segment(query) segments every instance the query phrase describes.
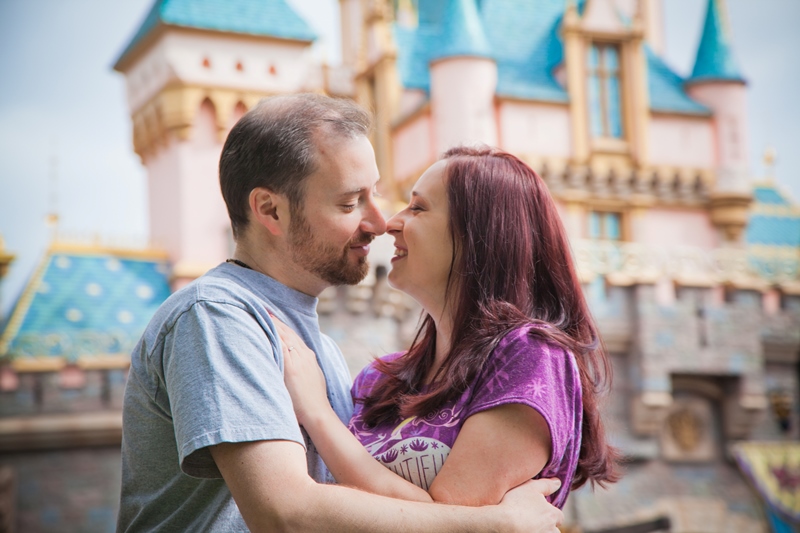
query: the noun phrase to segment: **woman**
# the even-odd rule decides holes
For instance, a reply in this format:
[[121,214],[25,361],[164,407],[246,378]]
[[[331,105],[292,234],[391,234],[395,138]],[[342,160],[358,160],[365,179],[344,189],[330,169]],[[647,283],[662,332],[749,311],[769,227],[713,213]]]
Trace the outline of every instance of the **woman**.
[[589,481],[603,483],[617,481],[617,452],[607,445],[598,409],[598,394],[610,377],[610,367],[599,340],[572,263],[568,243],[554,203],[541,179],[518,158],[493,148],[453,148],[421,176],[413,190],[410,205],[387,222],[388,232],[395,237],[396,252],[388,278],[391,285],[411,295],[424,308],[424,320],[409,351],[379,358],[361,372],[353,384],[355,411],[348,430],[331,410],[315,357],[288,327],[279,326],[284,347],[285,377],[298,416],[337,482],[393,497],[467,505],[497,504],[508,490],[533,477],[558,477],[563,484],[550,501],[562,508],[569,491]]

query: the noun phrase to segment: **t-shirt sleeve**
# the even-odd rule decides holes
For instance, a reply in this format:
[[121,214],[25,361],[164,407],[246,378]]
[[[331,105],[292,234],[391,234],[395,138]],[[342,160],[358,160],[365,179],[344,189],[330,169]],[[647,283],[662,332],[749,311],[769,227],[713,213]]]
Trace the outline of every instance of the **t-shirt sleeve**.
[[550,431],[552,455],[547,467],[562,460],[568,443],[575,438],[576,417],[581,415],[577,411],[580,407],[580,382],[573,356],[562,348],[530,334],[528,327],[510,332],[499,344],[489,357],[484,367],[475,382],[472,397],[465,411],[465,418],[477,413],[506,404],[522,404],[533,408],[545,419]]
[[181,469],[193,477],[215,478],[222,477],[207,447],[224,442],[244,442],[262,440],[290,440],[305,445],[294,414],[290,397],[283,383],[282,360],[275,356],[279,349],[253,315],[236,305],[210,302],[198,302],[181,315],[165,339],[163,366],[165,386],[173,421]]

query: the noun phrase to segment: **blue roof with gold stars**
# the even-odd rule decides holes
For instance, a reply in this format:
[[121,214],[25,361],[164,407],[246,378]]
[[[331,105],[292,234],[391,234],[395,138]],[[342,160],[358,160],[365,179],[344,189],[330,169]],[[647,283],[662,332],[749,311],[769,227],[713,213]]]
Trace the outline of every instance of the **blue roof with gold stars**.
[[90,360],[106,359],[124,362],[157,308],[170,294],[168,264],[164,255],[152,252],[133,252],[60,246],[55,245],[48,251],[39,268],[35,271],[13,311],[0,340],[0,359],[10,360],[13,365],[68,363],[86,363]]
[[798,256],[800,249],[800,207],[785,193],[770,180],[755,184],[753,191],[753,198],[745,238],[749,252],[750,266],[767,278],[796,277],[800,267]]

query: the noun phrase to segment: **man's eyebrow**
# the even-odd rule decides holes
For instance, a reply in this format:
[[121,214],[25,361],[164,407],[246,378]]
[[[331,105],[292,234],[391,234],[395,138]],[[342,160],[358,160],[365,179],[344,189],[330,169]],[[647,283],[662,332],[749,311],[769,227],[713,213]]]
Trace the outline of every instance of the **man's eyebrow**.
[[355,196],[360,194],[364,192],[368,188],[364,187],[360,188],[346,191],[339,194],[340,197],[346,197]]
[[369,189],[375,188],[380,180],[379,180],[370,188],[366,187],[362,187],[346,191],[339,194],[339,197],[347,197],[359,195]]

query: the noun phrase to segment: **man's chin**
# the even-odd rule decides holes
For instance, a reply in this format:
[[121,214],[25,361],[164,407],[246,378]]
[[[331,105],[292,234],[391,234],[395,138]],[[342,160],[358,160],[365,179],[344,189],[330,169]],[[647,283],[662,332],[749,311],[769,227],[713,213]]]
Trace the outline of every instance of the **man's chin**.
[[328,272],[323,275],[322,279],[334,286],[351,285],[356,285],[365,279],[369,271],[369,264],[366,257],[361,257],[354,263],[348,263],[346,267],[335,272]]

